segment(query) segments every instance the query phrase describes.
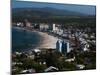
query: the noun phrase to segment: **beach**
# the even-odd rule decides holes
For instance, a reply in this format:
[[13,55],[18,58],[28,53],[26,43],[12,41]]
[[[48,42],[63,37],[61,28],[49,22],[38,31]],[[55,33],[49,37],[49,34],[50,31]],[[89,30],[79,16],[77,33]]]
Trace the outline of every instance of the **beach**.
[[58,38],[51,35],[48,35],[48,33],[42,32],[38,32],[38,33],[42,38],[41,43],[40,41],[40,46],[36,48],[56,48],[56,43],[58,39]]

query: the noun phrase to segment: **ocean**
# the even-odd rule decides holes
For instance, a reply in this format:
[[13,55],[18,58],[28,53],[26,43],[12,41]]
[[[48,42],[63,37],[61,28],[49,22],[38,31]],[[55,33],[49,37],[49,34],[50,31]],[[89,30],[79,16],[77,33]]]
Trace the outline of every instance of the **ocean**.
[[20,29],[12,28],[12,52],[18,51],[19,52],[27,51],[33,48],[35,48],[39,46],[41,40],[41,36],[36,32],[27,31]]

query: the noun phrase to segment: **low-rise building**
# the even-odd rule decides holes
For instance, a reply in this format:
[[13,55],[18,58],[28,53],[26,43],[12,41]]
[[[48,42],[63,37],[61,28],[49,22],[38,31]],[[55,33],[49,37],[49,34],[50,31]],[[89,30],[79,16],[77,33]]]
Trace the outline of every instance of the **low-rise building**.
[[58,68],[51,66],[49,67],[43,71],[47,72],[54,72],[60,70]]
[[35,55],[30,55],[28,56],[30,59],[34,59],[35,57]]
[[23,53],[19,52],[15,52],[16,55],[21,55]]
[[85,67],[85,65],[79,64],[77,64],[76,67],[78,69],[84,69]]
[[17,24],[16,22],[16,26],[21,27],[25,26],[24,25],[22,22],[18,22]]
[[35,73],[36,72],[35,69],[30,69],[26,70],[23,70],[19,73],[24,74],[31,73]]
[[71,62],[75,61],[75,57],[72,58],[64,60],[66,61],[64,62]]

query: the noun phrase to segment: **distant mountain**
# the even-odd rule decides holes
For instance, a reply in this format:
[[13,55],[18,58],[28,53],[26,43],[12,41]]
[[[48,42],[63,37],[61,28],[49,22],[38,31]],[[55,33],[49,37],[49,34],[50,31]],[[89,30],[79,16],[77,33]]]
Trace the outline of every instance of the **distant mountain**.
[[90,16],[82,13],[66,10],[57,9],[55,8],[46,7],[44,8],[13,8],[12,11],[13,16],[20,16],[33,17],[31,16],[35,17],[33,16],[38,17],[45,17],[58,16],[63,16],[76,17],[88,16]]

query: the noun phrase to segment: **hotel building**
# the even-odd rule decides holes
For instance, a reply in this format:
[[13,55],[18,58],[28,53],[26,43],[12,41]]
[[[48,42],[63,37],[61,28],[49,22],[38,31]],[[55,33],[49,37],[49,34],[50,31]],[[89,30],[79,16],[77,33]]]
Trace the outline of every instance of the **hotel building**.
[[69,44],[70,43],[63,40],[58,40],[56,43],[56,50],[61,53],[65,55],[70,52]]

